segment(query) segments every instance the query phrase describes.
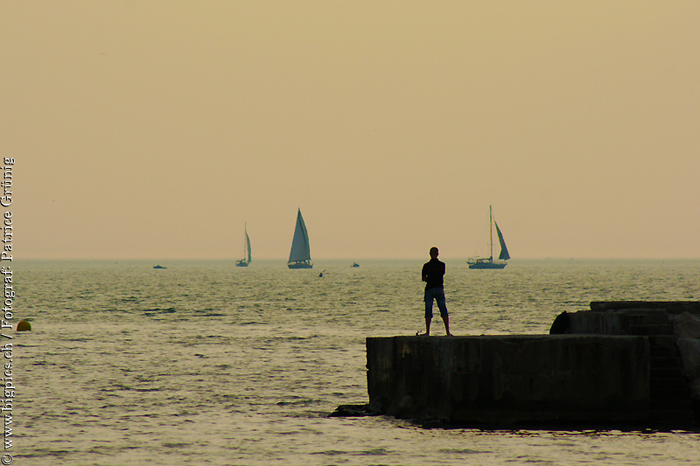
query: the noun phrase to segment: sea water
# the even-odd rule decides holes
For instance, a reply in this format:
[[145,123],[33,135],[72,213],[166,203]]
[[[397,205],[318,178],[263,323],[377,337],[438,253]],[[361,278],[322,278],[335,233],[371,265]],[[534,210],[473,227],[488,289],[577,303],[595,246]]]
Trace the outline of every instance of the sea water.
[[[338,405],[367,403],[365,339],[370,336],[413,335],[424,327],[420,270],[423,260],[405,261],[362,261],[359,268],[350,267],[353,261],[318,261],[313,270],[289,270],[283,261],[253,262],[249,268],[236,268],[232,262],[167,262],[160,271],[147,262],[20,262],[15,265],[16,319],[29,318],[32,332],[13,332],[16,396],[14,405],[12,454],[16,465],[166,465],[181,464],[242,465],[477,465],[522,464],[577,465],[697,464],[700,457],[700,434],[693,432],[660,432],[431,429],[389,417],[339,418],[328,416]],[[446,295],[454,335],[509,334],[545,334],[559,312],[584,310],[595,300],[688,300],[700,298],[700,261],[513,261],[503,270],[469,270],[464,260],[447,260]],[[440,318],[433,322],[434,339],[445,333]]]

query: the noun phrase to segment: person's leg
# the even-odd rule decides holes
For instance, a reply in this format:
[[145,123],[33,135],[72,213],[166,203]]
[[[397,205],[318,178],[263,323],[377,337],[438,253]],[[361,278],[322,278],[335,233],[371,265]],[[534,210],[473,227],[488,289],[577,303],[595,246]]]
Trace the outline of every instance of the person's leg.
[[445,326],[446,332],[446,336],[453,336],[450,331],[449,326],[449,316],[447,315],[443,315],[442,318]]
[[433,297],[431,290],[426,290],[424,295],[425,309],[425,321],[426,331],[424,336],[429,336],[432,317]]
[[452,336],[449,327],[449,317],[446,305],[445,297],[443,292],[439,292],[441,293],[436,294],[435,298],[443,320],[445,327],[447,336]]

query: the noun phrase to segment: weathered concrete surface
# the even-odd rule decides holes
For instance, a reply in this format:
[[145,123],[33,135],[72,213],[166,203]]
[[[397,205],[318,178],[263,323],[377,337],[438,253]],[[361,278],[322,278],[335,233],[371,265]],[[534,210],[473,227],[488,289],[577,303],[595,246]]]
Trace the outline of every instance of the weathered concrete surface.
[[567,333],[580,334],[635,335],[665,335],[673,333],[672,322],[680,314],[700,315],[700,302],[696,301],[612,301],[608,302],[590,302],[590,309],[566,314]]
[[558,316],[550,331],[554,333],[584,334],[631,335],[647,336],[650,344],[651,399],[650,403],[652,420],[672,426],[699,425],[700,418],[700,301],[613,301],[609,302],[591,302],[591,311],[581,311]]
[[568,314],[568,334],[625,335],[668,335],[673,333],[671,315],[662,309],[636,308],[626,308],[597,311],[587,310]]
[[700,318],[695,314],[685,312],[671,318],[673,325],[673,332],[681,359],[681,367],[691,392],[691,398],[696,415],[696,419],[700,419]]
[[415,420],[437,420],[450,423],[492,425],[500,427],[529,423],[577,423],[588,424],[645,423],[649,417],[649,343],[646,337],[591,335],[536,336],[408,337],[367,338],[367,354],[369,405],[372,411]]
[[679,314],[685,312],[700,314],[700,301],[595,301],[590,303],[590,309],[593,311],[616,311],[630,309],[662,309],[666,312],[672,314]]

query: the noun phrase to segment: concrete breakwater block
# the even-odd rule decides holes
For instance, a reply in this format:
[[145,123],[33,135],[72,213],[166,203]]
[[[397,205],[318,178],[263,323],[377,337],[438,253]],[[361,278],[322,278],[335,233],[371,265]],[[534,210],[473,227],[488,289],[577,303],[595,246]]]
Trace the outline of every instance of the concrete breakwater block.
[[531,423],[642,424],[649,420],[650,381],[650,350],[648,337],[638,336],[585,335],[518,335],[514,336],[472,336],[447,338],[403,336],[366,339],[367,355],[369,406],[371,412],[418,420],[505,427]]

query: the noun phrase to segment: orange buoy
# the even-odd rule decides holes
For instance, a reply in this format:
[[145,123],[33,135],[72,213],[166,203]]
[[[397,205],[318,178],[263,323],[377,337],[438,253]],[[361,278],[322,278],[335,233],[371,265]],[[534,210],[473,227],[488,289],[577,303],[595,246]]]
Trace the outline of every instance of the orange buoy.
[[31,324],[27,320],[23,320],[19,322],[17,326],[17,331],[31,331]]

